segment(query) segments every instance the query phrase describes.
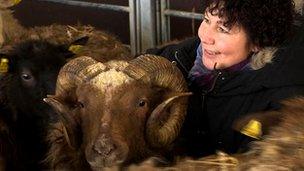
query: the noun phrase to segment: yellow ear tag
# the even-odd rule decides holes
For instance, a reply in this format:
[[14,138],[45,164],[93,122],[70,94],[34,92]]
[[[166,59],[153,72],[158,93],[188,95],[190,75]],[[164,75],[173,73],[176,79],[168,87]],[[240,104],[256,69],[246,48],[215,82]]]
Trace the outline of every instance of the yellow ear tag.
[[69,47],[69,51],[74,52],[72,53],[76,54],[80,53],[83,47],[82,45],[72,45]]
[[256,139],[260,139],[262,135],[262,125],[259,121],[255,120],[250,120],[248,124],[244,126],[240,132],[243,134],[247,135],[248,136]]
[[8,71],[8,64],[9,60],[6,58],[1,58],[0,67],[0,73],[7,73]]
[[22,1],[20,0],[13,0],[14,4],[15,5],[16,5]]

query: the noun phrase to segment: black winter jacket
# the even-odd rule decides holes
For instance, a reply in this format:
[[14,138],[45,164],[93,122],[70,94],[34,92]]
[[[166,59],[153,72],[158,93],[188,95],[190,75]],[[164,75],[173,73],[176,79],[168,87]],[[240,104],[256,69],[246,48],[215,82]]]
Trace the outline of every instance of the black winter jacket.
[[179,138],[177,143],[179,147],[177,148],[184,154],[196,157],[212,154],[218,149],[227,153],[234,153],[244,149],[252,139],[232,129],[232,125],[235,120],[241,116],[255,112],[269,110],[277,110],[280,106],[280,100],[296,96],[304,95],[304,48],[300,46],[294,45],[291,47],[286,46],[281,48],[276,52],[272,63],[266,64],[262,69],[241,71],[230,73],[222,71],[218,71],[212,90],[203,90],[191,84],[187,77],[189,72],[193,65],[196,55],[196,50],[200,42],[198,38],[193,38],[174,45],[170,45],[160,49],[153,49],[146,51],[149,53],[159,55],[167,58],[171,61],[176,61],[178,66],[183,73],[189,84],[189,90],[194,93],[189,100],[188,112]]

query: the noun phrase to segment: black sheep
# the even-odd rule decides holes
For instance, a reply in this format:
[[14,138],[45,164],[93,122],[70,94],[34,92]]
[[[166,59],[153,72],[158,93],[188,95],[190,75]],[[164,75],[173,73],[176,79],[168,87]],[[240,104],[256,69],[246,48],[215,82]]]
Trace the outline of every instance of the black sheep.
[[0,100],[0,129],[0,147],[10,147],[12,148],[0,149],[0,157],[9,162],[5,164],[8,170],[39,170],[44,168],[41,163],[47,149],[47,145],[44,141],[44,137],[49,123],[55,114],[51,108],[41,100],[48,94],[53,94],[55,90],[55,86],[58,73],[61,67],[65,64],[67,59],[75,55],[68,50],[68,46],[51,44],[45,41],[39,41],[29,40],[18,44],[2,55],[2,61],[8,61],[8,68],[7,73],[1,73]]

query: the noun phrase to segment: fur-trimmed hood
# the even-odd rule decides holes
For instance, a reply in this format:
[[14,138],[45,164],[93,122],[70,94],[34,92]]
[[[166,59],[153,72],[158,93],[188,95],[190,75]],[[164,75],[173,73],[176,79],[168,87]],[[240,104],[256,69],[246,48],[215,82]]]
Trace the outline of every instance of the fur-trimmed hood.
[[222,95],[243,94],[259,91],[266,88],[288,88],[289,86],[304,85],[304,46],[286,46],[278,49],[266,49],[260,52],[257,56],[252,58],[251,65],[253,69],[248,71],[242,71],[234,73],[224,73],[222,77],[227,77],[225,83],[221,84],[220,90]]
[[304,0],[294,0],[295,8],[296,12],[301,15],[303,15],[304,13],[303,8],[304,10]]
[[267,47],[252,55],[250,63],[250,67],[254,70],[257,70],[263,68],[266,64],[271,63],[275,53],[278,49],[274,47]]

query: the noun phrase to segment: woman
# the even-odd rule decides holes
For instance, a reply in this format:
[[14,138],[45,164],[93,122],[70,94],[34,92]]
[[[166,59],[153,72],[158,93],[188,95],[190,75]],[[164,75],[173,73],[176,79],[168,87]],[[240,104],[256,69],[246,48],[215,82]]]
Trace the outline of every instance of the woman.
[[229,153],[233,153],[245,150],[249,142],[258,137],[254,135],[246,135],[232,129],[233,122],[242,116],[253,112],[277,109],[281,106],[279,102],[283,99],[304,94],[304,55],[304,48],[290,47],[285,43],[291,36],[291,31],[293,27],[294,7],[292,0],[204,0],[204,18],[198,30],[198,38],[191,39],[174,45],[170,45],[160,49],[147,50],[147,53],[151,53],[165,57],[174,62],[182,71],[189,84],[189,89],[195,94],[190,97],[188,111],[181,133],[176,151],[197,157],[214,153],[217,149]]

